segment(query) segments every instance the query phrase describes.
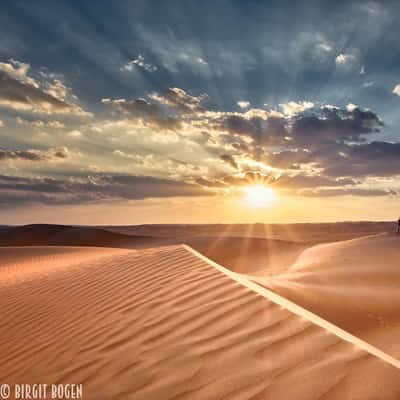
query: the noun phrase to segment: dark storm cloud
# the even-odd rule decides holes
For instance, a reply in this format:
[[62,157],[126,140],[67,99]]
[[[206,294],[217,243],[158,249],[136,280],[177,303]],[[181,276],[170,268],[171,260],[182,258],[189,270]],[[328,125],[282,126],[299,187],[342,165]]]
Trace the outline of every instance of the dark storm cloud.
[[369,143],[353,144],[336,143],[309,150],[285,151],[267,155],[265,160],[272,165],[289,170],[297,170],[303,165],[311,164],[315,167],[323,170],[324,175],[332,177],[347,177],[360,178],[368,176],[373,177],[386,177],[395,176],[400,174],[400,143],[395,143],[374,141]]
[[296,145],[308,148],[314,148],[322,143],[330,143],[340,141],[347,141],[358,142],[364,139],[364,135],[379,133],[383,124],[378,115],[370,111],[361,110],[357,108],[350,110],[331,108],[323,108],[319,115],[303,115],[297,118],[292,126],[291,137]]
[[229,131],[230,133],[242,135],[252,138],[257,145],[271,145],[283,143],[285,138],[288,134],[287,123],[283,118],[271,117],[266,119],[256,116],[248,118],[244,115],[228,115],[221,117],[219,122],[220,128]]
[[93,175],[86,178],[64,180],[49,178],[40,178],[24,177],[0,175],[0,204],[7,205],[11,207],[30,203],[49,204],[76,204],[116,200],[139,200],[147,198],[163,198],[179,196],[202,196],[208,194],[201,186],[188,183],[150,177],[125,175]]
[[269,114],[264,110],[253,110],[241,113],[224,113],[216,117],[214,123],[215,127],[228,132],[233,135],[247,136],[253,140],[253,146],[264,146],[268,147],[279,146],[295,149],[314,149],[334,143],[341,142],[360,142],[365,141],[368,135],[379,134],[383,126],[383,122],[376,113],[356,107],[350,109],[333,107],[314,107],[295,116],[289,116],[283,117]]
[[392,143],[375,141],[367,144],[348,146],[344,147],[340,156],[332,160],[324,166],[326,174],[333,176],[352,176],[356,177],[369,176],[394,176],[400,174],[400,143]]

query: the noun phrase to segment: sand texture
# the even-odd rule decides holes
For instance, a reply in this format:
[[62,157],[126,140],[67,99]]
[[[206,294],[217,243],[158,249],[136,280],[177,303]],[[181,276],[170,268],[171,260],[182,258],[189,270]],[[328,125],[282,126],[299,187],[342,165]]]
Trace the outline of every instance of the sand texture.
[[395,357],[400,358],[400,235],[379,235],[335,243],[315,246],[304,251],[287,273],[273,278],[253,278],[278,293],[376,346]]
[[84,399],[192,399],[205,399],[354,400],[378,399],[395,400],[400,399],[400,363],[340,330],[279,297],[243,276],[220,268],[184,246],[179,245],[146,250],[50,247],[0,248],[0,355],[0,382],[84,383]]

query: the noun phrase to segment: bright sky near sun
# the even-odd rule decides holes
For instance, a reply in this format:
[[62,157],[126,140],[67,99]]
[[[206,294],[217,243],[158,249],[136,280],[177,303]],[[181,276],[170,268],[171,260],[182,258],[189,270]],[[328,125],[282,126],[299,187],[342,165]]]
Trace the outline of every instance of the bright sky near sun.
[[400,191],[400,159],[399,124],[400,86],[399,1],[346,1],[205,1],[131,2],[46,0],[39,2],[4,1],[0,18],[0,216],[2,223],[59,222],[103,224],[175,222],[281,222],[390,219],[397,217]]
[[249,186],[244,188],[243,190],[245,194],[244,199],[246,204],[251,207],[265,207],[270,206],[274,203],[276,199],[275,192],[270,188],[257,184],[259,185]]

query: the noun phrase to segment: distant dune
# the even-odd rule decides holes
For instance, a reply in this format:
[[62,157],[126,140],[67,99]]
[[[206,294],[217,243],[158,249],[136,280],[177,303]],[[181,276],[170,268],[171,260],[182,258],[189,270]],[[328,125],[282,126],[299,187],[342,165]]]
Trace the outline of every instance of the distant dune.
[[164,399],[195,399],[350,400],[380,399],[396,400],[400,398],[400,363],[378,350],[253,283],[245,277],[213,264],[181,245],[144,250],[62,247],[0,248],[0,295],[1,301],[0,346],[0,382],[84,383],[84,399]]
[[48,246],[52,245],[63,246],[85,246],[108,247],[123,247],[128,240],[130,244],[138,244],[150,242],[152,238],[145,236],[136,236],[117,233],[94,227],[85,227],[61,225],[39,224],[28,225],[4,228],[0,230],[0,246]]
[[374,222],[363,221],[359,222],[314,223],[280,224],[263,224],[259,223],[251,224],[210,224],[184,225],[180,224],[113,226],[104,226],[101,228],[120,233],[168,238],[177,238],[185,240],[196,237],[250,237],[274,240],[279,240],[311,244],[338,241],[369,235],[389,232],[393,232],[397,229],[395,222]]

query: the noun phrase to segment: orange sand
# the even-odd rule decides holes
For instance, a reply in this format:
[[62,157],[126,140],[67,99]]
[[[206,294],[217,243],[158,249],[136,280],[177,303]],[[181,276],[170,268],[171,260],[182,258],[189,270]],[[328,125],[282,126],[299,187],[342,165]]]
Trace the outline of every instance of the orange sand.
[[339,330],[259,286],[245,277],[219,268],[182,245],[154,249],[138,250],[83,248],[3,248],[0,252],[0,296],[1,300],[0,343],[0,382],[84,383],[84,399],[192,399],[224,399],[335,400],[400,399],[400,372],[397,361]]

